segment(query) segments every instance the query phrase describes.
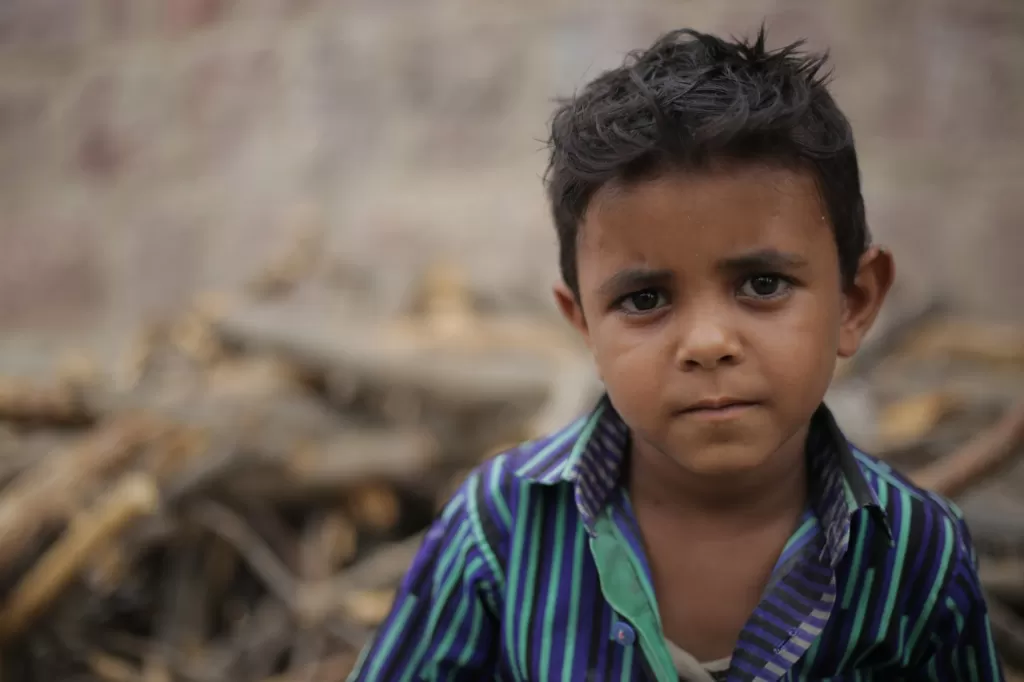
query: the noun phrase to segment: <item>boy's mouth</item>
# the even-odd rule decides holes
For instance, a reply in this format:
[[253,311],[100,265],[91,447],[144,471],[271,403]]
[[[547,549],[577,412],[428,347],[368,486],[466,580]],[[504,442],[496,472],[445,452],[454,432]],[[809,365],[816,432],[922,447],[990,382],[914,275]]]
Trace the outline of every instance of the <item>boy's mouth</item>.
[[679,414],[704,418],[716,418],[721,419],[736,416],[758,404],[758,402],[733,398],[723,397],[703,400],[694,403],[681,410]]

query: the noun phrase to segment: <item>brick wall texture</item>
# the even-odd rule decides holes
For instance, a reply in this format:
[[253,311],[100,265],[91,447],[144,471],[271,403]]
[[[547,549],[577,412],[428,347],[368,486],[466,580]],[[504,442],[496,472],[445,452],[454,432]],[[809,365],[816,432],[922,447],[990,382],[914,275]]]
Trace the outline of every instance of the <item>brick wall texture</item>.
[[834,90],[857,131],[872,229],[896,251],[905,295],[943,294],[968,311],[1024,319],[1024,292],[1017,269],[1024,261],[1024,8],[1020,0],[816,0],[631,0],[243,0],[3,0],[0,17],[0,330],[116,328],[171,311],[197,291],[234,286],[274,252],[291,224],[312,214],[329,229],[328,251],[343,264],[370,266],[378,280],[400,287],[423,263],[440,258],[458,261],[484,291],[537,294],[556,276],[554,243],[539,180],[544,160],[541,142],[554,95],[563,94],[667,28],[682,26],[749,34],[766,17],[774,44],[804,36],[814,48],[830,46],[836,70]]

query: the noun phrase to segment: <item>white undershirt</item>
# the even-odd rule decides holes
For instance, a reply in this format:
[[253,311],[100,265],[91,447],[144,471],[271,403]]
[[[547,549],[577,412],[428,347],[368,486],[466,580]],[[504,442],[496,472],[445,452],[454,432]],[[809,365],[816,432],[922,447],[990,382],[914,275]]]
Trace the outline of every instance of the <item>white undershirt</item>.
[[714,674],[725,673],[730,668],[731,658],[727,657],[713,661],[702,663],[686,651],[666,638],[666,643],[675,667],[682,682],[715,682]]

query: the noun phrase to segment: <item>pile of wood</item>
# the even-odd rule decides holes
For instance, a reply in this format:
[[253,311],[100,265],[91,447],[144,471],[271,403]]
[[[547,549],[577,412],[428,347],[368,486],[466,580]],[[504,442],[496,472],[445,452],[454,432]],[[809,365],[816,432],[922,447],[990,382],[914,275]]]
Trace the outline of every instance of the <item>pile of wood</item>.
[[[419,302],[399,319],[378,319],[331,299],[278,296],[289,280],[281,274],[260,289],[271,300],[201,301],[169,324],[144,331],[131,350],[111,363],[80,355],[62,359],[51,374],[0,378],[0,679],[20,681],[194,682],[344,679],[361,648],[390,605],[394,589],[417,547],[422,532],[469,468],[501,447],[564,425],[598,394],[587,360],[561,327],[536,316],[482,316],[451,269],[430,276]],[[1016,330],[978,342],[978,326],[950,330],[948,318],[931,316],[880,341],[840,374],[834,394],[840,421],[867,414],[859,436],[922,484],[962,500],[983,557],[983,580],[993,603],[993,625],[1006,661],[1024,670],[1024,467],[1012,465],[1024,435],[1024,356]]]
[[109,361],[79,353],[55,359],[52,371],[0,379],[0,680],[214,681],[343,679],[372,630],[384,616],[423,531],[468,470],[492,452],[565,422],[596,396],[597,387],[566,330],[536,316],[482,315],[453,271],[441,268],[428,274],[422,292],[398,319],[379,319],[317,294],[200,300],[176,320],[143,331],[127,351]]

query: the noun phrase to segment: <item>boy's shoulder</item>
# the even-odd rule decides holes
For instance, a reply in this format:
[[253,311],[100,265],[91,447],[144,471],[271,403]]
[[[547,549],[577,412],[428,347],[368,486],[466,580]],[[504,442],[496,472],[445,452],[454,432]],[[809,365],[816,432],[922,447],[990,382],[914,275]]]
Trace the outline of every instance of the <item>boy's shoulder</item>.
[[519,443],[492,456],[472,469],[460,489],[466,505],[492,533],[503,534],[510,531],[514,512],[524,502],[530,505],[536,494],[547,495],[550,490],[568,493],[567,499],[572,500],[572,473],[578,445],[585,436],[585,427],[590,415],[585,415],[570,424],[556,431]]
[[872,490],[891,530],[893,551],[898,551],[909,544],[947,549],[954,555],[949,558],[955,561],[959,558],[973,561],[973,548],[968,528],[962,511],[954,502],[939,494],[922,488],[911,481],[908,477],[885,462],[851,445],[853,457],[865,481]]
[[591,416],[585,415],[562,428],[536,438],[524,441],[508,449],[502,451],[479,466],[475,473],[500,482],[505,486],[512,486],[536,484],[551,485],[568,481],[581,439],[585,437],[586,425]]

